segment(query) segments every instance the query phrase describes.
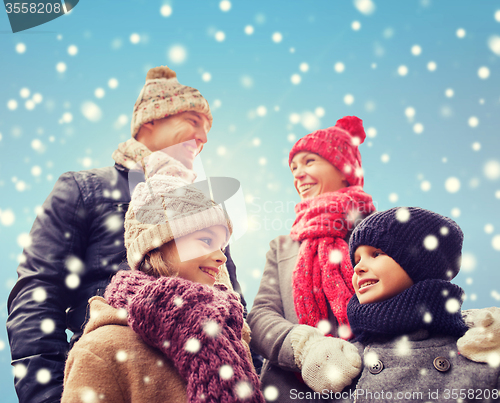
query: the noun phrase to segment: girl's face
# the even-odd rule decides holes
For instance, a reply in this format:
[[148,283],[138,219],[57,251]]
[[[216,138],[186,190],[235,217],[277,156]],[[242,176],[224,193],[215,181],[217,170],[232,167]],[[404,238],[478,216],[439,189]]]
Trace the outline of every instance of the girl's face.
[[326,160],[317,154],[305,151],[296,154],[293,158],[290,167],[292,173],[294,177],[294,185],[302,200],[314,197],[327,192],[332,192],[348,186],[345,176],[339,170]]
[[353,286],[358,299],[361,304],[380,302],[391,298],[395,296],[413,285],[413,281],[401,266],[389,256],[379,249],[369,246],[364,245],[357,248],[354,255],[355,263],[352,281]]
[[218,225],[200,230],[176,239],[174,242],[170,242],[161,246],[160,250],[163,256],[168,262],[177,272],[178,277],[195,282],[212,286],[215,282],[221,265],[225,263],[227,259],[222,250],[225,246],[227,242],[227,228],[221,225]]

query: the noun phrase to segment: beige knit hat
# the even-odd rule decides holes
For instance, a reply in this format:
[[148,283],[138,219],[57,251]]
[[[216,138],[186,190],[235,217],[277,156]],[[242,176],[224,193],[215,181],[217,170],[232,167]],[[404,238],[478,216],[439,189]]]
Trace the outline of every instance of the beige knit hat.
[[181,85],[177,80],[175,72],[166,66],[160,66],[150,69],[147,74],[146,82],[139,95],[134,107],[131,125],[131,133],[134,138],[143,124],[147,123],[186,111],[193,111],[201,113],[207,116],[211,128],[212,125],[212,115],[207,100],[202,96],[198,90],[187,86]]
[[[202,182],[191,184],[180,178],[171,176],[157,174],[146,181],[138,184],[133,193],[130,205],[125,217],[125,246],[127,250],[127,259],[131,269],[137,269],[145,256],[148,252],[172,240],[202,229],[217,225],[224,225],[228,230],[227,241],[232,233],[232,224],[225,211],[208,197],[208,182]],[[206,183],[206,189],[201,188]]]

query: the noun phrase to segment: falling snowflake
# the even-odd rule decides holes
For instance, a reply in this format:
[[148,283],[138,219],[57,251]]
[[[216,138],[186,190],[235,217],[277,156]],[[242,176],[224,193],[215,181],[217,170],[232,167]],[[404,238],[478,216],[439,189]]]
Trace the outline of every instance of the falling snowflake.
[[413,45],[411,49],[411,53],[415,56],[419,56],[422,52],[422,48],[418,45]]
[[219,334],[221,330],[219,324],[215,321],[211,320],[207,322],[206,322],[203,327],[204,332],[211,337],[215,337]]
[[354,96],[351,94],[346,94],[344,97],[344,103],[347,105],[352,105],[354,102]]
[[361,29],[361,23],[358,21],[353,21],[351,25],[351,28],[355,31],[357,31]]
[[402,208],[398,208],[396,212],[396,218],[399,222],[403,223],[407,222],[410,218],[410,212],[407,208],[403,207]]
[[369,15],[373,13],[374,12],[376,7],[375,6],[374,2],[371,0],[354,0],[354,5],[358,11],[365,15]]
[[430,182],[425,180],[426,181],[422,181],[421,186],[420,185],[422,191],[426,192],[430,190],[431,188],[431,184]]
[[108,87],[112,89],[116,89],[118,87],[119,83],[117,79],[115,78],[110,78],[108,81]]
[[220,9],[224,12],[228,12],[231,8],[231,2],[228,0],[222,0],[219,4]]
[[35,302],[41,302],[45,301],[47,297],[47,293],[45,289],[41,287],[38,287],[34,289],[32,295]]
[[500,163],[495,160],[491,160],[485,163],[483,170],[484,174],[488,179],[492,180],[496,180],[500,178]]
[[88,120],[92,122],[96,122],[100,120],[102,116],[102,112],[98,105],[90,101],[86,101],[88,102],[84,102],[81,106],[81,111],[84,117],[88,119]]
[[433,318],[431,313],[427,312],[426,312],[423,317],[423,321],[428,324],[432,322]]
[[17,242],[20,247],[22,248],[26,248],[32,245],[32,240],[31,236],[27,233],[21,233],[17,238]]
[[252,386],[249,382],[245,381],[241,381],[236,384],[236,393],[239,398],[243,400],[248,398],[252,395],[253,391],[253,387]]
[[201,346],[201,344],[199,340],[193,337],[194,338],[191,338],[186,342],[185,349],[187,352],[195,354],[196,353],[200,350]]
[[216,31],[214,38],[215,36],[216,41],[221,42],[223,42],[225,40],[226,36],[224,32],[222,31],[218,31],[217,33]]
[[80,277],[75,273],[71,274],[70,274],[66,277],[65,282],[66,286],[71,289],[75,289],[79,287],[80,283]]
[[377,353],[373,351],[369,351],[365,354],[364,359],[366,367],[367,366],[371,366],[377,364],[379,358]]
[[292,83],[292,84],[296,85],[300,83],[301,81],[301,76],[298,74],[293,74],[290,79],[290,80]]
[[334,69],[337,73],[341,73],[345,70],[345,66],[344,63],[340,62],[338,62],[334,65]]
[[56,326],[54,320],[48,318],[43,320],[42,319],[40,327],[42,331],[46,334],[50,334],[54,332]]
[[413,127],[413,129],[416,134],[420,134],[423,133],[424,129],[424,128],[423,124],[419,123],[416,123]]
[[116,360],[119,362],[124,362],[128,359],[128,355],[126,351],[122,350],[118,350],[116,354]]
[[327,320],[322,320],[318,322],[317,327],[320,332],[324,335],[330,333],[331,329],[331,323]]
[[85,266],[84,262],[79,258],[75,256],[69,256],[65,261],[65,265],[66,269],[70,271],[72,273],[80,273],[84,270]]
[[15,48],[17,53],[21,54],[25,53],[26,49],[26,45],[23,43],[18,43]]
[[70,56],[74,56],[77,55],[78,51],[78,49],[76,45],[70,45],[67,50],[67,51]]
[[25,365],[21,364],[15,364],[13,368],[13,373],[16,378],[20,379],[24,378],[27,374],[27,368]]
[[273,32],[272,38],[273,42],[278,43],[280,43],[282,41],[283,37],[281,33],[279,32],[275,32],[274,34]]
[[398,67],[398,74],[401,76],[406,76],[408,73],[408,67],[404,65],[402,65]]
[[278,388],[272,385],[268,385],[263,391],[264,396],[267,402],[268,401],[276,401],[279,396],[279,392]]
[[343,258],[343,255],[341,251],[337,249],[335,249],[330,252],[329,257],[330,262],[336,264],[341,263]]
[[254,32],[254,27],[250,25],[246,25],[248,26],[245,26],[244,31],[247,35],[252,35]]
[[410,354],[412,349],[411,348],[411,344],[409,340],[408,336],[402,336],[396,343],[396,354],[399,356],[405,356]]
[[233,370],[232,366],[225,364],[227,365],[222,365],[219,370],[219,375],[223,380],[227,380],[231,378],[234,374],[234,370]]
[[500,56],[500,36],[494,35],[488,39],[488,46],[492,52],[496,54],[498,56]]
[[84,387],[80,392],[80,398],[82,402],[83,403],[98,403],[99,399],[97,394],[92,388],[88,387]]
[[51,379],[51,374],[49,370],[44,368],[41,369],[36,372],[36,379],[38,383],[43,384],[47,384]]
[[500,251],[500,235],[495,235],[492,239],[492,246],[495,250]]
[[455,193],[459,191],[461,185],[459,179],[455,177],[449,177],[445,182],[445,189],[450,193]]
[[452,314],[458,312],[460,309],[460,302],[455,298],[450,298],[446,301],[445,308],[448,312]]
[[488,67],[483,66],[478,69],[478,77],[482,79],[487,79],[490,75],[490,71]]
[[67,65],[63,62],[59,62],[56,66],[56,70],[60,73],[64,73],[67,69]]
[[466,31],[462,28],[458,28],[456,32],[456,36],[461,39],[465,37],[466,35]]
[[163,5],[160,9],[160,14],[164,17],[168,17],[173,14],[172,13],[173,11],[171,6],[169,5]]

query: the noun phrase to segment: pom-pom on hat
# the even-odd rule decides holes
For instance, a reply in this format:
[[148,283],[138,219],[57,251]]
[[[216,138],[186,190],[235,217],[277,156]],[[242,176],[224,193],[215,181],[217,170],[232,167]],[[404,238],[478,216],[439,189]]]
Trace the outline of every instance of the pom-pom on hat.
[[134,107],[131,125],[131,135],[135,138],[141,126],[154,120],[161,119],[183,112],[190,111],[198,112],[205,115],[212,127],[212,115],[208,103],[198,90],[181,84],[178,81],[175,72],[166,66],[159,66],[149,70],[146,77],[146,82],[139,95]]
[[398,207],[375,213],[365,219],[356,227],[351,236],[349,244],[350,257],[353,268],[355,265],[354,254],[357,248],[362,245],[371,246],[381,250],[397,262],[408,274],[414,283],[428,279],[450,280],[458,274],[461,262],[461,252],[463,240],[463,233],[457,223],[451,219],[428,210],[416,207]]
[[344,174],[349,185],[354,186],[358,185],[363,187],[364,179],[361,164],[361,157],[358,147],[365,140],[366,136],[362,123],[362,120],[355,116],[347,116],[337,121],[336,125],[325,129],[318,130],[305,136],[297,141],[290,151],[289,158],[289,165],[296,154],[303,151],[308,151],[319,155],[328,161]]
[[201,185],[197,183],[191,184],[180,178],[166,175],[156,174],[144,182],[139,183],[134,190],[128,210],[125,217],[125,246],[127,250],[127,259],[131,269],[137,269],[148,252],[170,241],[196,231],[216,225],[221,225],[226,227],[228,231],[227,241],[232,233],[232,224],[225,211],[208,197],[208,184],[206,185],[207,189],[200,189]]

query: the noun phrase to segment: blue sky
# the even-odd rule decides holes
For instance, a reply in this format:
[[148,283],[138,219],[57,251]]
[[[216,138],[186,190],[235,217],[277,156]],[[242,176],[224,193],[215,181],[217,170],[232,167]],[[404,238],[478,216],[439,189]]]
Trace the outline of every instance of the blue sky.
[[212,106],[214,123],[201,158],[207,176],[230,176],[240,180],[250,226],[244,236],[233,243],[232,250],[246,298],[251,303],[257,291],[270,239],[289,232],[297,199],[287,164],[288,151],[297,139],[318,128],[328,127],[347,114],[362,118],[368,137],[360,147],[365,174],[365,188],[381,210],[400,205],[424,207],[454,218],[465,232],[463,266],[455,281],[468,293],[464,308],[477,308],[500,304],[500,278],[498,260],[500,256],[500,10],[498,1],[451,0],[267,1],[146,1],[96,2],[81,0],[71,13],[29,30],[12,35],[6,13],[0,13],[0,230],[2,266],[0,273],[0,383],[6,403],[15,401],[7,337],[4,328],[7,296],[16,279],[15,271],[36,212],[62,172],[112,165],[111,155],[118,143],[130,138],[130,115],[148,68],[166,64],[177,72],[179,82],[199,89]]

